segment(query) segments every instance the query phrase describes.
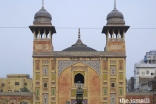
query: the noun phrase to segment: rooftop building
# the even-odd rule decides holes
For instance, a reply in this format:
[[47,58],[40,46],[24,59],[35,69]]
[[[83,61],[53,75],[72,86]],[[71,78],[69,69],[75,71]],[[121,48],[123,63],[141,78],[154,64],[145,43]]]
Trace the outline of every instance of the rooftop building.
[[156,50],[153,50],[145,53],[147,54],[145,55],[144,59],[143,59],[134,65],[134,89],[137,89],[135,90],[139,89],[140,83],[143,83],[144,81],[144,79],[146,79],[145,81],[151,80],[156,74]]
[[0,78],[0,92],[21,92],[23,88],[28,89],[28,91],[32,92],[32,87],[33,89],[32,85],[32,81],[33,81],[29,74],[10,74],[5,76],[8,76],[5,78]]
[[156,64],[156,50],[152,50],[148,52],[147,51],[145,57],[144,58],[144,62],[147,63],[152,64]]

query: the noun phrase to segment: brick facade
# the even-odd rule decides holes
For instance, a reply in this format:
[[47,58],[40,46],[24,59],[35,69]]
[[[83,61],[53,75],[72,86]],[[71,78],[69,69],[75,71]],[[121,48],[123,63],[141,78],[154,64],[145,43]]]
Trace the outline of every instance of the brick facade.
[[32,92],[1,92],[0,95],[0,104],[22,104],[22,102],[27,102],[25,103],[23,104],[32,104],[33,102],[32,97],[33,99],[33,95]]

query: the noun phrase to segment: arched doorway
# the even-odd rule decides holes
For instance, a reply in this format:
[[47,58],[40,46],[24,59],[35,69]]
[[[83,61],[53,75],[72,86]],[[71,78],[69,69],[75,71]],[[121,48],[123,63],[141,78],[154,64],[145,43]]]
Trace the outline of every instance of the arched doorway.
[[83,85],[84,83],[84,76],[81,74],[79,73],[75,75],[74,79],[74,83],[77,83],[79,80]]

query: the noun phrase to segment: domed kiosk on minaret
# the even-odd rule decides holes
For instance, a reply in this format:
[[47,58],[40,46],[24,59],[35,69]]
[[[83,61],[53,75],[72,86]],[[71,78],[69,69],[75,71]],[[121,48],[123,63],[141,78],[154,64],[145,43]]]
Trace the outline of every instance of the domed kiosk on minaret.
[[107,25],[115,25],[116,24],[121,25],[125,24],[124,17],[122,13],[115,8],[113,8],[115,9],[111,11],[107,16]]
[[43,0],[42,1],[42,7],[36,14],[35,12],[34,18],[33,25],[29,26],[29,27],[34,35],[34,41],[33,52],[49,52],[53,51],[52,36],[55,32],[56,33],[55,27],[53,26],[51,22],[52,18],[51,14],[44,8],[44,5]]
[[126,26],[125,23],[124,17],[122,13],[116,9],[116,0],[115,0],[114,5],[114,9],[108,14],[106,18],[107,22],[105,26],[103,27],[102,32],[102,33],[106,34],[106,47],[104,49],[105,51],[109,51],[110,48],[108,47],[109,41],[120,41],[124,42],[125,40],[125,34],[129,27],[130,26]]

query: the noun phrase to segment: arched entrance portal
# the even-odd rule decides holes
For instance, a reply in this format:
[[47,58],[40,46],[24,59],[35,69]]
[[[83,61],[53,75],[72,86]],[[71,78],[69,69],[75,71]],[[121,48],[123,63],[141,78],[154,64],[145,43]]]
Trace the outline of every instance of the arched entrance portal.
[[74,79],[74,83],[77,83],[79,80],[83,85],[84,83],[84,76],[81,74],[79,73],[75,75]]

